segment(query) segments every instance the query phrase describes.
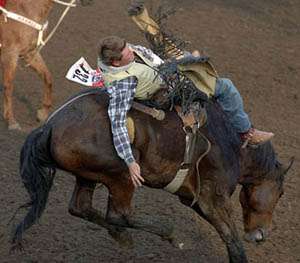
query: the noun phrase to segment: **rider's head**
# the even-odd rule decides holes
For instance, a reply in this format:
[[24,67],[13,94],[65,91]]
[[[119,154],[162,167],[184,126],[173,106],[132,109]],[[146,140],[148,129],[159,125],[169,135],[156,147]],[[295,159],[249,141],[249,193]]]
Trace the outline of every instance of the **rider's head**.
[[117,67],[124,66],[128,64],[134,60],[134,55],[131,49],[127,45],[125,40],[119,37],[115,36],[110,36],[104,38],[100,40],[98,51],[98,55],[101,61],[105,64],[109,66],[113,66]]

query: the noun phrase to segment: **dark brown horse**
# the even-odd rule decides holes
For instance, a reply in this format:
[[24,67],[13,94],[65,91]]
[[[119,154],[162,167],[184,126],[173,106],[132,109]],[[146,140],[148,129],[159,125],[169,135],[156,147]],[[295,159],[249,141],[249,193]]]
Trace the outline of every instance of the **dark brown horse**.
[[[104,90],[87,90],[70,101],[49,117],[47,123],[29,134],[21,152],[20,165],[20,174],[30,197],[30,209],[21,223],[17,226],[12,241],[14,246],[19,246],[24,232],[42,215],[54,177],[55,168],[67,171],[76,176],[76,184],[69,208],[71,214],[105,227],[113,237],[121,243],[130,240],[125,228],[135,228],[154,233],[172,241],[172,231],[166,225],[153,221],[138,219],[132,215],[131,203],[134,192],[134,187],[129,177],[127,166],[118,156],[113,145],[109,118],[107,113],[108,97]],[[213,225],[226,245],[228,251],[230,262],[247,262],[247,258],[231,214],[231,202],[230,197],[239,183],[243,186],[240,195],[243,210],[245,231],[248,239],[259,242],[265,239],[270,228],[273,210],[283,192],[284,174],[288,171],[277,161],[271,142],[256,148],[241,149],[241,141],[226,119],[225,115],[216,102],[209,102],[207,106],[208,122],[200,131],[211,141],[211,150],[198,165],[200,172],[201,190],[196,203],[191,208]],[[161,189],[171,182],[183,161],[185,146],[185,134],[182,129],[181,120],[175,112],[167,112],[165,120],[159,121],[141,112],[132,109],[129,114],[134,120],[136,129],[134,142],[132,148],[135,156],[141,166],[141,170],[147,186]],[[175,193],[185,205],[190,206],[197,191],[197,178],[196,165],[193,165],[180,189]],[[96,183],[102,183],[107,187],[109,192],[106,217],[91,206]],[[198,158],[205,142],[198,138],[194,161]]]
[[[52,76],[40,53],[37,49],[37,45],[39,32],[38,30],[27,25],[9,18],[5,18],[4,13],[0,13],[0,51],[3,76],[4,94],[4,118],[7,122],[9,129],[20,129],[20,126],[15,118],[13,110],[13,101],[12,97],[14,88],[13,83],[19,58],[23,58],[30,67],[34,69],[44,82],[44,88],[43,93],[42,106],[37,113],[37,117],[39,121],[44,121],[48,116],[52,102]],[[8,0],[5,7],[7,11],[12,12],[25,17],[39,24],[44,25],[54,4],[54,0],[22,0],[14,1]],[[79,0],[84,6],[93,0]]]

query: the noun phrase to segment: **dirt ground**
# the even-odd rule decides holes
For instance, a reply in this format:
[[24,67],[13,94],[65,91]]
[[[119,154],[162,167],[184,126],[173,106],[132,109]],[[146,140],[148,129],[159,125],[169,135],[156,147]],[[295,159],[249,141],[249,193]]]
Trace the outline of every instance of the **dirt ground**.
[[[170,26],[177,35],[191,43],[189,49],[203,49],[210,55],[221,76],[231,78],[239,89],[244,99],[246,109],[256,127],[272,131],[276,134],[273,142],[279,158],[283,162],[287,162],[291,156],[295,156],[295,163],[286,179],[284,195],[279,202],[273,218],[275,228],[267,241],[258,245],[244,243],[250,262],[300,262],[300,161],[300,58],[299,54],[300,40],[300,0],[209,0],[187,0],[183,1],[167,0],[168,4],[177,8],[177,12],[170,22]],[[23,128],[22,132],[9,132],[1,115],[0,120],[0,262],[228,262],[227,253],[219,237],[211,226],[178,202],[177,198],[165,192],[144,187],[138,190],[134,200],[137,214],[146,216],[152,215],[162,220],[169,220],[173,222],[177,236],[184,244],[182,250],[173,247],[168,243],[155,236],[143,232],[131,231],[135,240],[135,247],[130,250],[122,250],[104,230],[68,214],[68,205],[74,185],[74,178],[61,171],[58,172],[49,200],[47,208],[40,222],[26,233],[26,251],[22,254],[9,255],[8,250],[11,227],[8,223],[16,208],[28,199],[18,174],[18,156],[27,132],[38,126],[34,115],[40,103],[42,84],[38,77],[21,63],[15,82],[15,112],[18,120]],[[96,49],[99,37],[116,34],[127,38],[129,42],[147,44],[136,27],[127,16],[127,6],[130,0],[94,0],[94,5],[89,7],[78,7],[70,12],[54,37],[44,49],[42,53],[54,77],[54,107],[58,106],[67,98],[81,89],[79,85],[67,81],[64,76],[67,70],[81,55],[94,67],[96,63]],[[243,235],[242,220],[237,190],[233,197],[234,212],[240,235]],[[95,207],[105,210],[107,194],[106,189],[98,189],[95,198]],[[62,8],[56,7],[50,17],[50,24],[57,20]],[[0,91],[0,107],[2,112],[3,91]],[[16,218],[23,216],[21,211]]]

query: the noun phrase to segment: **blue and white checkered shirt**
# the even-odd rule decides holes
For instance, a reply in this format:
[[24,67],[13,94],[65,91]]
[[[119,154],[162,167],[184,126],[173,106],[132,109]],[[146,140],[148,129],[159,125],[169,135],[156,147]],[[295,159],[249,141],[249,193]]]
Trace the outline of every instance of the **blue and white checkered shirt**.
[[132,153],[130,142],[126,125],[126,119],[127,113],[131,106],[133,100],[137,85],[137,77],[130,77],[117,81],[111,82],[111,86],[107,87],[107,91],[110,96],[110,100],[108,109],[108,113],[111,123],[113,138],[113,142],[116,150],[120,158],[121,158],[125,161],[127,165],[131,163],[135,160]]
[[[135,93],[138,82],[137,77],[128,77],[128,78],[117,81],[112,82],[110,86],[106,88],[110,96],[110,100],[109,104],[108,113],[111,123],[112,132],[113,136],[113,142],[118,155],[125,161],[127,165],[131,163],[135,160],[132,153],[130,142],[126,125],[126,119],[127,113],[131,106]],[[154,64],[158,65],[164,62],[149,49],[142,46],[137,46],[129,45],[141,52],[147,59],[151,60]],[[98,58],[98,66],[104,71],[120,71],[124,70],[124,66],[123,68],[108,66],[104,64]]]

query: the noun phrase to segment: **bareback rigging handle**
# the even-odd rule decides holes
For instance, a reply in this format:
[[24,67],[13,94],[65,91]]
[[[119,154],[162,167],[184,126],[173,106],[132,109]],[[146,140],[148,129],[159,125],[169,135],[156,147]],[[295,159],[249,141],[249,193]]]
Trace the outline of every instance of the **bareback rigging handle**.
[[154,108],[148,107],[140,103],[133,101],[132,105],[132,109],[133,108],[137,110],[145,113],[152,116],[154,118],[158,120],[163,120],[165,117],[165,112],[161,110],[158,110]]

